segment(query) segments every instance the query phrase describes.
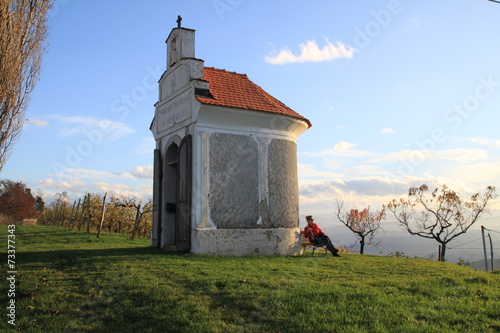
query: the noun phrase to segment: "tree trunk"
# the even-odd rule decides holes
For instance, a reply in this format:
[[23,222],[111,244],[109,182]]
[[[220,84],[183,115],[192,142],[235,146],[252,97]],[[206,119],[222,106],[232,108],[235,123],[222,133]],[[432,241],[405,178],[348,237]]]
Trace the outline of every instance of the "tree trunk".
[[365,237],[363,235],[360,240],[360,254],[364,254],[365,241]]
[[438,260],[444,262],[445,262],[446,247],[446,243],[441,243],[439,249],[440,249],[439,256]]

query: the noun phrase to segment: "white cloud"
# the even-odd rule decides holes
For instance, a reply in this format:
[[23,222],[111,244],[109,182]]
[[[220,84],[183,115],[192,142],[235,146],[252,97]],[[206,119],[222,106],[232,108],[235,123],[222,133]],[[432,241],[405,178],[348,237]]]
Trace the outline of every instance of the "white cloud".
[[420,27],[422,23],[420,19],[416,18],[412,18],[411,21],[412,24],[417,27]]
[[153,179],[153,165],[146,165],[142,166],[135,167],[131,172],[112,172],[96,170],[67,168],[63,173],[54,175],[61,178],[74,179],[82,179],[82,178],[98,180],[111,179]]
[[153,166],[151,165],[145,165],[143,166],[139,166],[132,170],[131,173],[134,177],[141,179],[153,179]]
[[119,178],[124,179],[130,179],[134,177],[129,173],[124,173],[101,171],[97,170],[81,169],[68,168],[64,170],[64,173],[55,175],[62,178],[77,179],[83,178],[100,180],[105,179],[115,179]]
[[328,198],[330,200],[334,200],[336,196],[340,199],[346,195],[372,196],[401,195],[407,194],[410,186],[406,181],[397,181],[390,178],[382,178],[361,178],[349,180],[342,180],[338,179],[327,181],[310,183],[308,184],[301,184],[300,189],[300,195],[304,197],[309,196],[313,197],[316,196]]
[[394,129],[390,128],[384,128],[379,131],[383,134],[392,134],[397,132]]
[[[420,177],[408,177],[397,179],[386,177],[370,177],[350,179],[348,180],[335,179],[323,181],[308,181],[300,180],[299,184],[300,208],[301,212],[313,212],[313,214],[334,215],[335,204],[336,200],[344,201],[346,207],[351,207],[364,208],[371,207],[375,209],[379,209],[393,199],[398,199],[403,197],[407,197],[409,188],[413,186],[419,186],[426,183],[432,189],[439,187],[443,184],[442,179],[429,176],[424,178]],[[463,190],[463,186],[459,184],[451,182],[446,182],[451,188],[458,191]]]
[[487,162],[472,163],[453,166],[449,168],[448,175],[450,178],[459,179],[471,187],[471,191],[475,191],[475,192],[484,190],[487,186],[500,186],[497,182],[500,177],[500,161],[492,162],[487,161]]
[[52,187],[55,183],[55,181],[53,179],[49,178],[48,179],[40,180],[42,181],[37,181],[37,185],[41,187]]
[[485,146],[496,148],[500,148],[500,140],[486,139],[488,138],[482,137],[476,137],[472,138],[467,138],[457,140],[460,141],[468,142],[480,145]]
[[379,166],[375,165],[365,164],[361,164],[363,165],[358,165],[351,168],[349,173],[349,174],[370,175],[385,175],[390,173],[391,172],[385,170],[381,170]]
[[357,146],[358,145],[354,143],[350,143],[345,141],[342,141],[334,145],[334,150],[337,151],[344,151],[348,150]]
[[119,196],[127,198],[135,197],[142,201],[145,201],[151,198],[152,191],[143,191],[146,189],[143,185],[136,188],[133,188],[127,185],[114,183],[113,184],[104,182],[93,183],[92,187],[97,188],[100,192],[108,193],[108,195],[112,195]]
[[143,154],[144,153],[152,153],[154,150],[156,143],[156,142],[153,137],[143,137],[140,144],[138,149],[134,151],[137,153]]
[[94,144],[97,145],[103,142],[108,142],[122,137],[136,131],[134,130],[123,123],[104,119],[99,119],[91,117],[77,116],[66,116],[52,115],[48,117],[58,120],[60,125],[62,126],[59,131],[59,135],[63,137],[78,135],[83,135]]
[[139,185],[136,187],[138,191],[152,195],[153,191],[153,185]]
[[481,160],[487,159],[488,155],[486,151],[481,149],[471,149],[459,148],[457,149],[453,149],[433,152],[437,159],[445,159],[463,163],[471,162]]
[[64,191],[68,193],[70,197],[70,201],[77,200],[84,197],[88,193],[108,193],[108,195],[115,195],[127,197],[136,197],[144,201],[149,200],[152,194],[152,185],[146,185],[142,184],[132,187],[131,186],[119,183],[110,183],[101,181],[93,183],[86,183],[78,179],[62,180],[55,180],[52,178],[49,178],[36,182],[36,187],[43,191],[44,197],[49,201],[53,200],[58,192],[59,193]]
[[43,189],[50,189],[58,191],[65,191],[69,193],[73,193],[83,191],[87,185],[87,184],[80,180],[76,179],[71,180],[67,181],[56,181],[52,178],[48,178],[37,182],[37,186]]
[[47,126],[50,124],[46,121],[33,119],[27,119],[25,124],[28,126],[37,126],[42,127]]
[[93,187],[97,187],[100,191],[107,192],[119,195],[130,192],[131,188],[130,186],[123,184],[118,184],[114,183],[112,184],[104,182],[99,182],[92,184]]
[[363,157],[372,155],[373,153],[367,151],[357,150],[352,148],[358,147],[357,144],[344,141],[342,141],[334,145],[333,149],[327,149],[322,151],[310,153],[307,152],[302,154],[311,157],[329,156],[346,157]]
[[371,163],[409,161],[410,163],[414,161],[421,163],[422,161],[437,160],[451,160],[457,162],[464,163],[482,160],[488,158],[488,155],[486,151],[481,149],[476,149],[456,148],[458,149],[453,149],[437,151],[423,150],[403,150],[398,152],[388,153],[374,159],[369,162]]
[[315,40],[309,40],[304,43],[300,44],[300,55],[294,55],[290,49],[286,48],[282,49],[280,52],[272,56],[266,56],[265,61],[272,64],[300,63],[305,62],[319,62],[328,61],[340,58],[353,58],[354,50],[352,47],[346,46],[340,42],[332,43],[326,40],[326,44],[321,50]]
[[299,179],[312,178],[328,179],[337,178],[341,177],[342,175],[336,173],[324,171],[317,171],[314,165],[309,165],[298,163],[298,175]]

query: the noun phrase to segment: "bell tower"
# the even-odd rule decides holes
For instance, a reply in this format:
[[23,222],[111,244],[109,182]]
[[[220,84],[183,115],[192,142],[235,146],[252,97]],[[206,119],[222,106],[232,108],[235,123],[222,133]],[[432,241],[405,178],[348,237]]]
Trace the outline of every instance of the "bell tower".
[[177,20],[177,27],[172,29],[166,41],[166,69],[159,81],[159,99],[155,106],[155,116],[151,128],[157,144],[155,152],[155,165],[154,202],[153,210],[154,216],[154,225],[152,235],[152,243],[163,249],[190,250],[191,244],[191,228],[192,162],[193,158],[192,143],[197,111],[195,93],[199,89],[208,89],[208,82],[203,80],[204,66],[204,61],[195,57],[195,30],[181,27],[181,19],[180,15]]
[[195,59],[195,30],[180,27],[182,19],[179,15],[177,21],[178,26],[172,30],[166,41],[167,47],[167,70],[173,66],[177,63],[182,59]]

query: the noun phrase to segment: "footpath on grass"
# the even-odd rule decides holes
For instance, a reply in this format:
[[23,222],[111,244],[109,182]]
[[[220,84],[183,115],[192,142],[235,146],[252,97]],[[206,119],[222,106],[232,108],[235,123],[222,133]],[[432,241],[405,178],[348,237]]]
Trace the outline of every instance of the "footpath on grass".
[[69,229],[46,226],[0,226],[4,261],[5,291],[0,296],[3,311],[0,332],[110,332],[169,332],[500,332],[500,271],[485,272],[450,264],[426,260],[351,254],[345,254],[340,258],[308,253],[300,257],[219,257],[165,252],[149,246],[149,239],[132,239],[116,234],[89,234]]

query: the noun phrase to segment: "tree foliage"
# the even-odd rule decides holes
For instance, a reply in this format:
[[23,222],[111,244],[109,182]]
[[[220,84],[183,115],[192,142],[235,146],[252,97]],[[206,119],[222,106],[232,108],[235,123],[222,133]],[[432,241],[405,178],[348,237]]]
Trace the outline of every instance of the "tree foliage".
[[487,187],[486,191],[482,196],[478,193],[472,195],[469,201],[463,200],[452,190],[445,185],[430,192],[427,185],[422,185],[419,187],[411,187],[409,190],[409,195],[408,199],[393,200],[386,206],[394,215],[400,224],[412,235],[416,235],[425,238],[436,240],[440,245],[439,260],[445,261],[446,250],[446,246],[450,241],[467,232],[472,225],[478,220],[483,213],[487,212],[486,207],[489,201],[495,197],[495,187],[491,186]]
[[24,123],[26,108],[28,104],[30,95],[38,79],[41,66],[42,56],[45,50],[44,41],[47,35],[47,13],[51,5],[52,0],[0,0],[0,172],[4,166],[10,154],[13,144],[18,140]]
[[[369,207],[362,210],[355,209],[351,209],[348,211],[343,208],[344,203],[337,201],[337,218],[356,235],[360,242],[360,253],[363,254],[365,245],[369,245],[374,244],[373,241],[378,232],[381,228],[381,221],[386,219],[385,209],[371,213]],[[368,243],[365,241],[368,240]]]
[[38,215],[37,204],[36,206],[37,200],[44,201],[40,198],[35,198],[32,194],[30,189],[22,182],[15,182],[11,180],[0,180],[0,214],[1,214],[7,217],[12,221],[27,218],[36,218]]

